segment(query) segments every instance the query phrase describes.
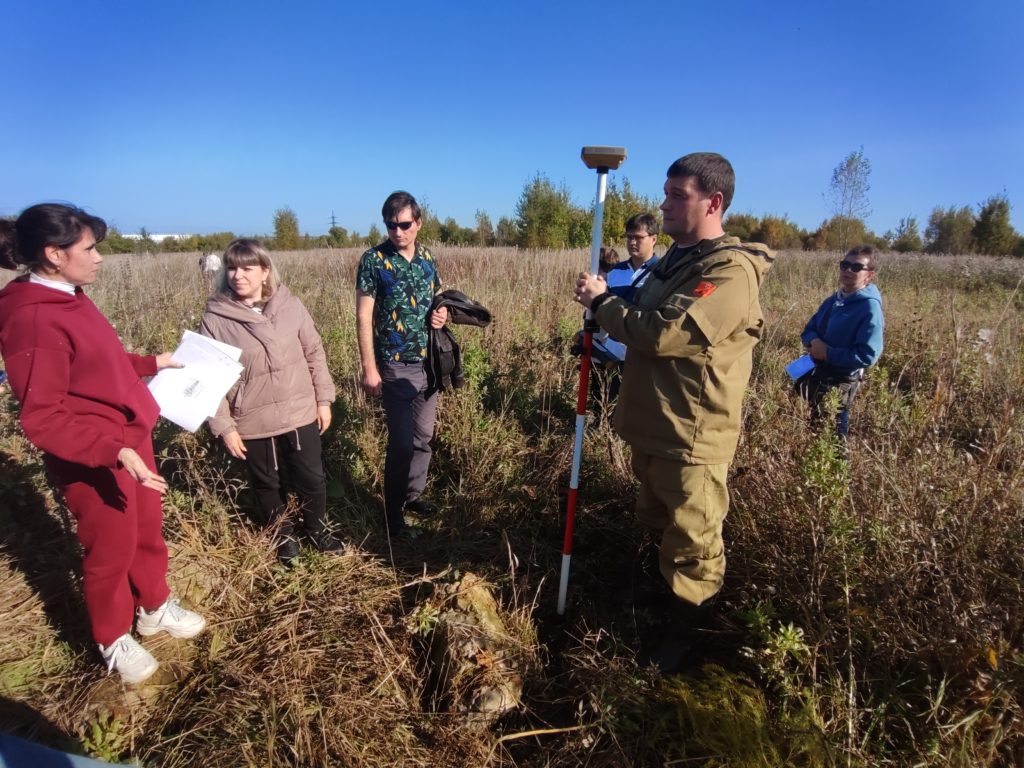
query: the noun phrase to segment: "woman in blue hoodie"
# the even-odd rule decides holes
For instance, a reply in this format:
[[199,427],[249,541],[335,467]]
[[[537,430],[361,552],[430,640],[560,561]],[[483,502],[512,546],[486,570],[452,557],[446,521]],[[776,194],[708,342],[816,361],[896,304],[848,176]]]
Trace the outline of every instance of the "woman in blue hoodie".
[[831,389],[839,389],[840,404],[837,416],[837,433],[844,441],[848,434],[850,406],[863,380],[864,369],[876,363],[883,349],[884,319],[880,292],[873,282],[877,270],[876,251],[872,246],[860,245],[851,249],[839,263],[840,283],[838,291],[824,301],[806,325],[801,337],[806,350],[815,363],[815,368],[797,382],[798,391],[810,403],[812,420],[820,419],[822,400]]

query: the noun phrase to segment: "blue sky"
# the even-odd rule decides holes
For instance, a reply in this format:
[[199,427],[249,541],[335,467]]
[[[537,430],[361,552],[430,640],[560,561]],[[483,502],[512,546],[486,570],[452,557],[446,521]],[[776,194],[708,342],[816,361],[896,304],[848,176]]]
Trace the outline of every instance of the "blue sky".
[[1013,205],[1014,226],[1024,232],[1024,67],[1019,56],[1024,4],[1018,0],[965,3],[945,0],[703,3],[655,0],[643,4],[522,0],[514,3],[197,2],[40,2],[8,5],[0,61],[7,92],[0,129],[6,160],[0,183],[0,216],[42,200],[63,199],[85,206],[125,231],[270,233],[274,210],[287,205],[297,212],[303,232],[325,233],[333,210],[339,225],[365,233],[391,190],[407,188],[440,215],[470,226],[477,208],[496,219],[512,214],[524,184],[538,172],[568,187],[579,204],[592,201],[596,177],[578,160],[581,145],[625,145],[630,156],[620,171],[640,193],[658,197],[668,163],[689,151],[718,150],[735,164],[738,180],[732,212],[785,214],[812,229],[831,213],[823,198],[834,166],[861,145],[872,165],[869,226],[881,233],[909,214],[924,224],[934,206],[975,205],[1004,189]]

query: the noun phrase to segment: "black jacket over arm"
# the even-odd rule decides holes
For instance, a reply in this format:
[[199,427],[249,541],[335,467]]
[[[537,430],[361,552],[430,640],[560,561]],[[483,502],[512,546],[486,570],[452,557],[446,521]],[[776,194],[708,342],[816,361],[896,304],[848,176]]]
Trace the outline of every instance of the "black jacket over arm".
[[[448,388],[458,388],[465,384],[461,360],[461,351],[453,333],[447,324],[440,329],[430,327],[427,360],[428,385],[431,389],[441,391]],[[448,309],[450,323],[472,325],[484,328],[491,323],[492,315],[488,309],[459,291],[449,289],[436,294],[431,305],[431,311],[444,307]]]

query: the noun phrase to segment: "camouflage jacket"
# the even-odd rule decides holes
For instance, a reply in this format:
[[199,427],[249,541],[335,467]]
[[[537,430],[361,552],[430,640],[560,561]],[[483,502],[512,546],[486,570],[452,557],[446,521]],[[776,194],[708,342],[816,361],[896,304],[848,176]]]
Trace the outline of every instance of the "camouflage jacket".
[[628,349],[614,424],[622,439],[646,453],[694,464],[730,463],[738,441],[742,402],[752,368],[752,350],[763,333],[764,321],[759,301],[759,287],[775,258],[764,244],[743,244],[735,237],[725,236],[686,248],[673,247],[655,267],[631,303],[610,294],[597,298],[596,321],[614,338],[624,343]]

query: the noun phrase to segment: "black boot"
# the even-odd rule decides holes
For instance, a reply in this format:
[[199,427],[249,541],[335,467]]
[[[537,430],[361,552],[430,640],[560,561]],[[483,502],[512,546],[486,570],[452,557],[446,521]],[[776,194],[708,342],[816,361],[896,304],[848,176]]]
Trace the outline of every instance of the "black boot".
[[315,548],[321,553],[334,554],[339,554],[343,552],[344,546],[342,542],[330,533],[324,532],[318,536],[313,538],[312,542]]
[[695,661],[699,647],[703,642],[705,633],[710,623],[711,607],[706,603],[698,607],[673,595],[665,607],[666,620],[661,631],[660,637],[648,653],[642,656],[641,660],[644,666],[655,666],[663,676],[679,671]]
[[286,518],[280,524],[277,530],[277,558],[280,564],[286,568],[291,568],[297,560],[300,554],[299,543],[294,531],[291,521]]
[[286,568],[291,569],[299,557],[300,551],[298,542],[290,532],[287,534],[283,534],[279,537],[277,547],[277,558],[280,564]]
[[344,547],[343,543],[330,533],[327,527],[325,512],[320,509],[308,509],[304,510],[304,527],[309,540],[318,551],[323,553],[338,554],[342,552]]
[[422,498],[418,498],[404,504],[404,512],[408,513],[421,518],[433,517],[438,514],[439,509],[437,505],[430,501]]

